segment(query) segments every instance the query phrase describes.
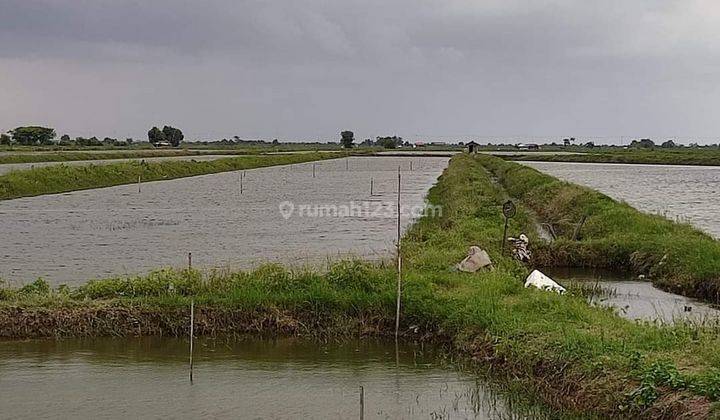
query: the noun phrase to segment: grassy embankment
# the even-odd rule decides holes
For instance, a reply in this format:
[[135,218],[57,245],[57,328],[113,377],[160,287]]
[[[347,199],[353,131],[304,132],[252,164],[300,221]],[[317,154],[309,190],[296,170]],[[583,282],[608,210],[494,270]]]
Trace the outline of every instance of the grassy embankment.
[[[493,157],[479,156],[479,161],[496,176],[499,182],[513,198],[517,199],[535,212],[540,220],[553,226],[559,239],[551,244],[540,247],[536,252],[536,265],[601,267],[627,270],[637,275],[643,274],[664,289],[720,304],[720,242],[687,224],[679,224],[660,216],[643,213],[623,203],[618,202],[596,191],[563,181],[528,167]],[[586,220],[582,226],[578,240],[572,240],[576,229],[584,216]]]
[[81,151],[69,151],[34,153],[17,153],[0,155],[0,164],[36,163],[45,162],[58,162],[99,160],[145,158],[185,156],[220,155],[233,155],[252,154],[248,151],[236,150],[224,150],[210,151],[183,149],[160,149],[152,150],[140,149],[132,150]]
[[720,166],[720,152],[717,148],[693,149],[680,148],[676,149],[656,149],[650,150],[632,149],[616,151],[607,151],[595,152],[590,149],[586,153],[549,155],[543,154],[524,153],[502,156],[505,160],[528,161],[597,163],[644,164],[681,165]]
[[[402,320],[402,334],[411,338],[447,341],[458,353],[471,357],[480,366],[506,379],[511,388],[534,394],[551,407],[570,412],[603,416],[707,417],[720,396],[720,342],[715,329],[683,325],[665,327],[629,322],[605,309],[590,307],[583,298],[523,288],[522,282],[529,269],[498,253],[503,224],[500,208],[506,194],[494,184],[477,159],[466,156],[456,156],[428,197],[432,203],[444,205],[442,217],[424,217],[409,230],[402,245],[405,262]],[[357,262],[339,262],[325,272],[291,271],[271,264],[250,272],[209,272],[164,270],[145,276],[92,281],[76,290],[50,290],[42,280],[18,290],[0,290],[0,338],[154,334],[185,335],[188,328],[188,306],[192,296],[196,303],[196,331],[200,334],[259,332],[265,333],[312,335],[390,335],[393,330],[395,303],[395,274],[392,268]],[[497,269],[473,274],[450,271],[449,266],[463,257],[472,243],[489,250]],[[530,227],[531,220],[522,206],[511,227],[513,232]]]
[[78,166],[61,164],[20,171],[14,171],[0,176],[0,200],[39,195],[113,186],[138,182],[138,176],[143,181],[156,181],[214,173],[305,162],[342,157],[341,153],[305,153],[303,154],[271,155],[257,155],[230,157],[209,161],[184,161],[127,162],[97,165],[86,165]]

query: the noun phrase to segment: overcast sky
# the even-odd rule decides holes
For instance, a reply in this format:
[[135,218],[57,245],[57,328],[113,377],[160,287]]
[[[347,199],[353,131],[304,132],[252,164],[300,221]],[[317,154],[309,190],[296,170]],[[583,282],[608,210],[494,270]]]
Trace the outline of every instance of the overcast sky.
[[0,130],[27,124],[49,125],[72,136],[145,137],[150,126],[168,124],[182,128],[188,139],[224,137],[337,140],[341,129],[354,130],[358,139],[396,133],[410,140],[425,138],[452,139],[456,136],[601,136],[702,137],[704,142],[717,142],[720,137],[720,3],[715,0],[592,0],[525,1],[503,0],[262,0],[181,0],[0,0]]

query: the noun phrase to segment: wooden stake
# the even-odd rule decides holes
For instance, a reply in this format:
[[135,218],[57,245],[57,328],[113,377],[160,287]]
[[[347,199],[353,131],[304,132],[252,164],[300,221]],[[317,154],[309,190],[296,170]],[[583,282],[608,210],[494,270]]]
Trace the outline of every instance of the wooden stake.
[[192,269],[192,254],[190,251],[188,254],[188,269]]
[[413,171],[413,162],[411,159],[410,164],[410,171]]
[[193,379],[193,351],[194,329],[194,299],[191,299],[191,303],[190,326],[190,353],[189,357],[190,377],[190,381],[192,385]]
[[364,387],[362,386],[360,386],[360,420],[363,420],[364,418]]
[[141,191],[141,175],[139,175],[138,178],[138,193],[142,192]]
[[400,316],[401,302],[401,275],[402,271],[401,246],[401,240],[400,236],[401,232],[401,210],[400,206],[401,202],[401,178],[400,167],[398,167],[398,179],[397,202],[397,240],[396,244],[397,248],[397,292],[396,309],[395,332],[395,337],[397,340],[399,333]]
[[375,179],[371,178],[370,187],[370,196],[373,196],[374,194],[373,190],[374,184],[374,180]]
[[242,196],[243,192],[243,181],[244,175],[242,172],[240,175],[240,193]]
[[345,164],[346,162],[346,171],[350,170],[349,169],[349,160],[346,156]]
[[314,162],[312,166],[313,172],[313,178],[315,178],[316,174],[316,165]]

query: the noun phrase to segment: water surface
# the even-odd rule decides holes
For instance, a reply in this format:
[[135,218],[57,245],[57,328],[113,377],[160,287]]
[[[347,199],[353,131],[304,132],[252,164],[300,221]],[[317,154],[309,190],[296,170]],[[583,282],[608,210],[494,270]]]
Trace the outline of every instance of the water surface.
[[21,419],[42,418],[276,418],[289,419],[306,418],[323,419],[360,418],[360,387],[365,388],[365,419],[529,418],[530,413],[514,414],[512,403],[470,374],[461,373],[440,362],[434,348],[402,344],[397,348],[391,343],[371,340],[334,344],[322,344],[290,338],[267,340],[252,338],[229,341],[197,340],[193,385],[188,380],[188,344],[186,340],[154,337],[139,339],[107,339],[46,341],[0,342],[0,417]]
[[667,292],[657,288],[649,281],[642,281],[629,275],[605,270],[557,268],[547,268],[542,271],[566,287],[575,284],[582,285],[586,288],[596,288],[597,292],[591,298],[591,303],[615,308],[620,316],[633,320],[653,321],[662,324],[669,324],[686,321],[696,324],[701,323],[713,325],[720,325],[720,310],[715,306],[683,296]]
[[[406,227],[414,218],[411,206],[422,206],[425,195],[447,164],[448,157],[397,158],[385,157],[350,157],[352,158],[246,170],[240,191],[241,172],[230,172],[130,185],[0,201],[0,259],[0,277],[12,284],[23,284],[42,276],[52,284],[81,284],[92,278],[144,273],[162,266],[186,267],[190,251],[194,267],[213,267],[246,268],[262,262],[273,261],[289,265],[322,264],[328,259],[351,256],[372,259],[387,258],[393,252],[396,233],[397,172],[402,168],[402,227]],[[281,214],[281,205],[295,207],[287,219]],[[312,210],[332,208],[338,206],[337,213]],[[355,210],[351,215],[342,213],[343,208]],[[369,192],[372,179],[373,195]]]

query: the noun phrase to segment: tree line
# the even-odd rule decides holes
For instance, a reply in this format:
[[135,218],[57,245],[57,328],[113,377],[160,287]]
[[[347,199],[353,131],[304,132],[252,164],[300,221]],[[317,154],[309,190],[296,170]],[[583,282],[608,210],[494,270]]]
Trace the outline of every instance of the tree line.
[[[134,142],[134,138],[128,138],[121,140],[116,138],[106,137],[101,140],[94,136],[89,138],[81,137],[75,137],[73,140],[69,135],[64,134],[56,141],[57,134],[54,128],[38,126],[22,126],[9,131],[5,133],[0,134],[0,145],[12,145],[14,144],[26,146],[50,145],[69,146],[131,146]],[[185,138],[181,130],[170,126],[165,126],[161,130],[156,127],[152,127],[148,133],[148,141],[157,147],[166,146],[178,147]]]

